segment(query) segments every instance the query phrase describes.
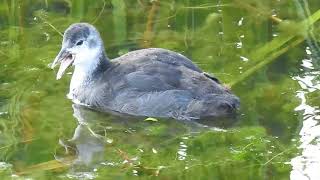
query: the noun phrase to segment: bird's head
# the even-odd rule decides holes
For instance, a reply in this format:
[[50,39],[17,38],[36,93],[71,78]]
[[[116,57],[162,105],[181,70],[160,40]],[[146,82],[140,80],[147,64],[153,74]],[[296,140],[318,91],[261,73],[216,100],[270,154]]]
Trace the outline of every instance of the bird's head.
[[60,67],[57,74],[57,79],[60,79],[68,67],[73,65],[85,69],[90,69],[95,64],[94,62],[102,52],[104,52],[103,42],[102,41],[99,33],[94,26],[86,23],[76,23],[68,27],[64,34],[61,49],[51,66],[52,69],[60,63]]

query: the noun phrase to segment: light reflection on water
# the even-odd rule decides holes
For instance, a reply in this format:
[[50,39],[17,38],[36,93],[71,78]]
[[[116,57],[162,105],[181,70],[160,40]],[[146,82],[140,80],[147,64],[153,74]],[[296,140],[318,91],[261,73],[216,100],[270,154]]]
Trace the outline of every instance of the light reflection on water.
[[[320,110],[318,106],[309,105],[308,100],[308,95],[320,90],[320,83],[317,79],[320,73],[320,72],[316,67],[316,62],[320,59],[316,56],[319,52],[319,46],[315,40],[313,32],[313,28],[312,26],[309,32],[309,38],[307,38],[308,45],[305,50],[305,53],[307,58],[302,60],[301,67],[304,74],[292,78],[296,80],[299,84],[302,89],[297,91],[297,97],[301,100],[301,104],[295,108],[295,111],[303,112],[303,116],[301,125],[301,129],[299,133],[300,137],[300,143],[301,154],[291,160],[292,170],[290,176],[291,180],[300,180],[309,179],[313,180],[320,179],[320,122],[319,124],[320,116]],[[295,2],[299,15],[303,18],[310,16],[310,9],[309,5],[307,1],[299,1],[295,0]]]
[[[320,126],[319,122],[320,118],[320,110],[318,106],[312,106],[308,104],[307,97],[308,94],[320,89],[320,82],[315,80],[320,72],[313,73],[306,73],[306,75],[302,75],[292,78],[300,84],[301,90],[297,91],[297,97],[301,100],[301,104],[295,108],[295,111],[303,112],[303,118],[302,127],[299,134],[300,136],[300,141],[301,145],[299,147],[302,151],[300,155],[296,157],[291,160],[292,169],[290,177],[293,180],[298,180],[311,179],[313,180],[320,179],[320,170],[319,172],[320,164]],[[312,63],[312,59],[303,59],[302,62],[302,67],[308,70],[313,70],[314,68]],[[311,55],[310,47],[306,47],[306,54]]]

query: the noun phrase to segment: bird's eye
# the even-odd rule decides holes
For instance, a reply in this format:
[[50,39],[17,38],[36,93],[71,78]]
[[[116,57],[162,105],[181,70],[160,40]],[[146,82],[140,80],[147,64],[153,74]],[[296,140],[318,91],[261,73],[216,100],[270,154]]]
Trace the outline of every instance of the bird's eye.
[[79,46],[83,44],[83,40],[81,40],[77,42],[76,45]]

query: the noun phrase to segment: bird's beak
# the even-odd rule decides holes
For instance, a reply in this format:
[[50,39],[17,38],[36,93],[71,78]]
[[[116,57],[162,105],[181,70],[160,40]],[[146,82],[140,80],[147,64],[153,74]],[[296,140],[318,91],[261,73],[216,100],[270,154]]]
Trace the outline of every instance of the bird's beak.
[[67,68],[69,67],[73,64],[75,57],[76,56],[66,50],[65,48],[62,48],[58,55],[57,55],[55,59],[51,65],[51,68],[54,69],[54,67],[60,63],[60,67],[58,71],[56,79],[59,80],[63,75]]

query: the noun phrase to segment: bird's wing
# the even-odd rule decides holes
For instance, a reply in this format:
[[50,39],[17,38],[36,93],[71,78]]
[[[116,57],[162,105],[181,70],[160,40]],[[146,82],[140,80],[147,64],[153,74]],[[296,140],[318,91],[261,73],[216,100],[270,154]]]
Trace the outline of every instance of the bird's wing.
[[184,66],[174,66],[164,62],[160,61],[150,61],[149,63],[145,63],[137,68],[136,70],[125,75],[116,83],[120,83],[127,88],[131,88],[143,92],[158,92],[170,90],[187,90],[191,92],[196,96],[201,96],[208,93],[214,93],[219,94],[224,93],[225,89],[218,83],[210,78],[206,76],[201,72],[194,71]]
[[204,73],[190,60],[182,55],[168,50],[157,48],[152,48],[148,49],[144,49],[130,52],[113,60],[113,64],[117,64],[112,70],[108,71],[108,76],[112,76],[113,81],[111,83],[115,91],[130,89],[131,88],[143,92],[156,91],[158,92],[173,89],[185,90],[192,91],[197,96],[207,93],[218,93],[216,94],[224,93],[225,89],[219,83],[217,79]]

